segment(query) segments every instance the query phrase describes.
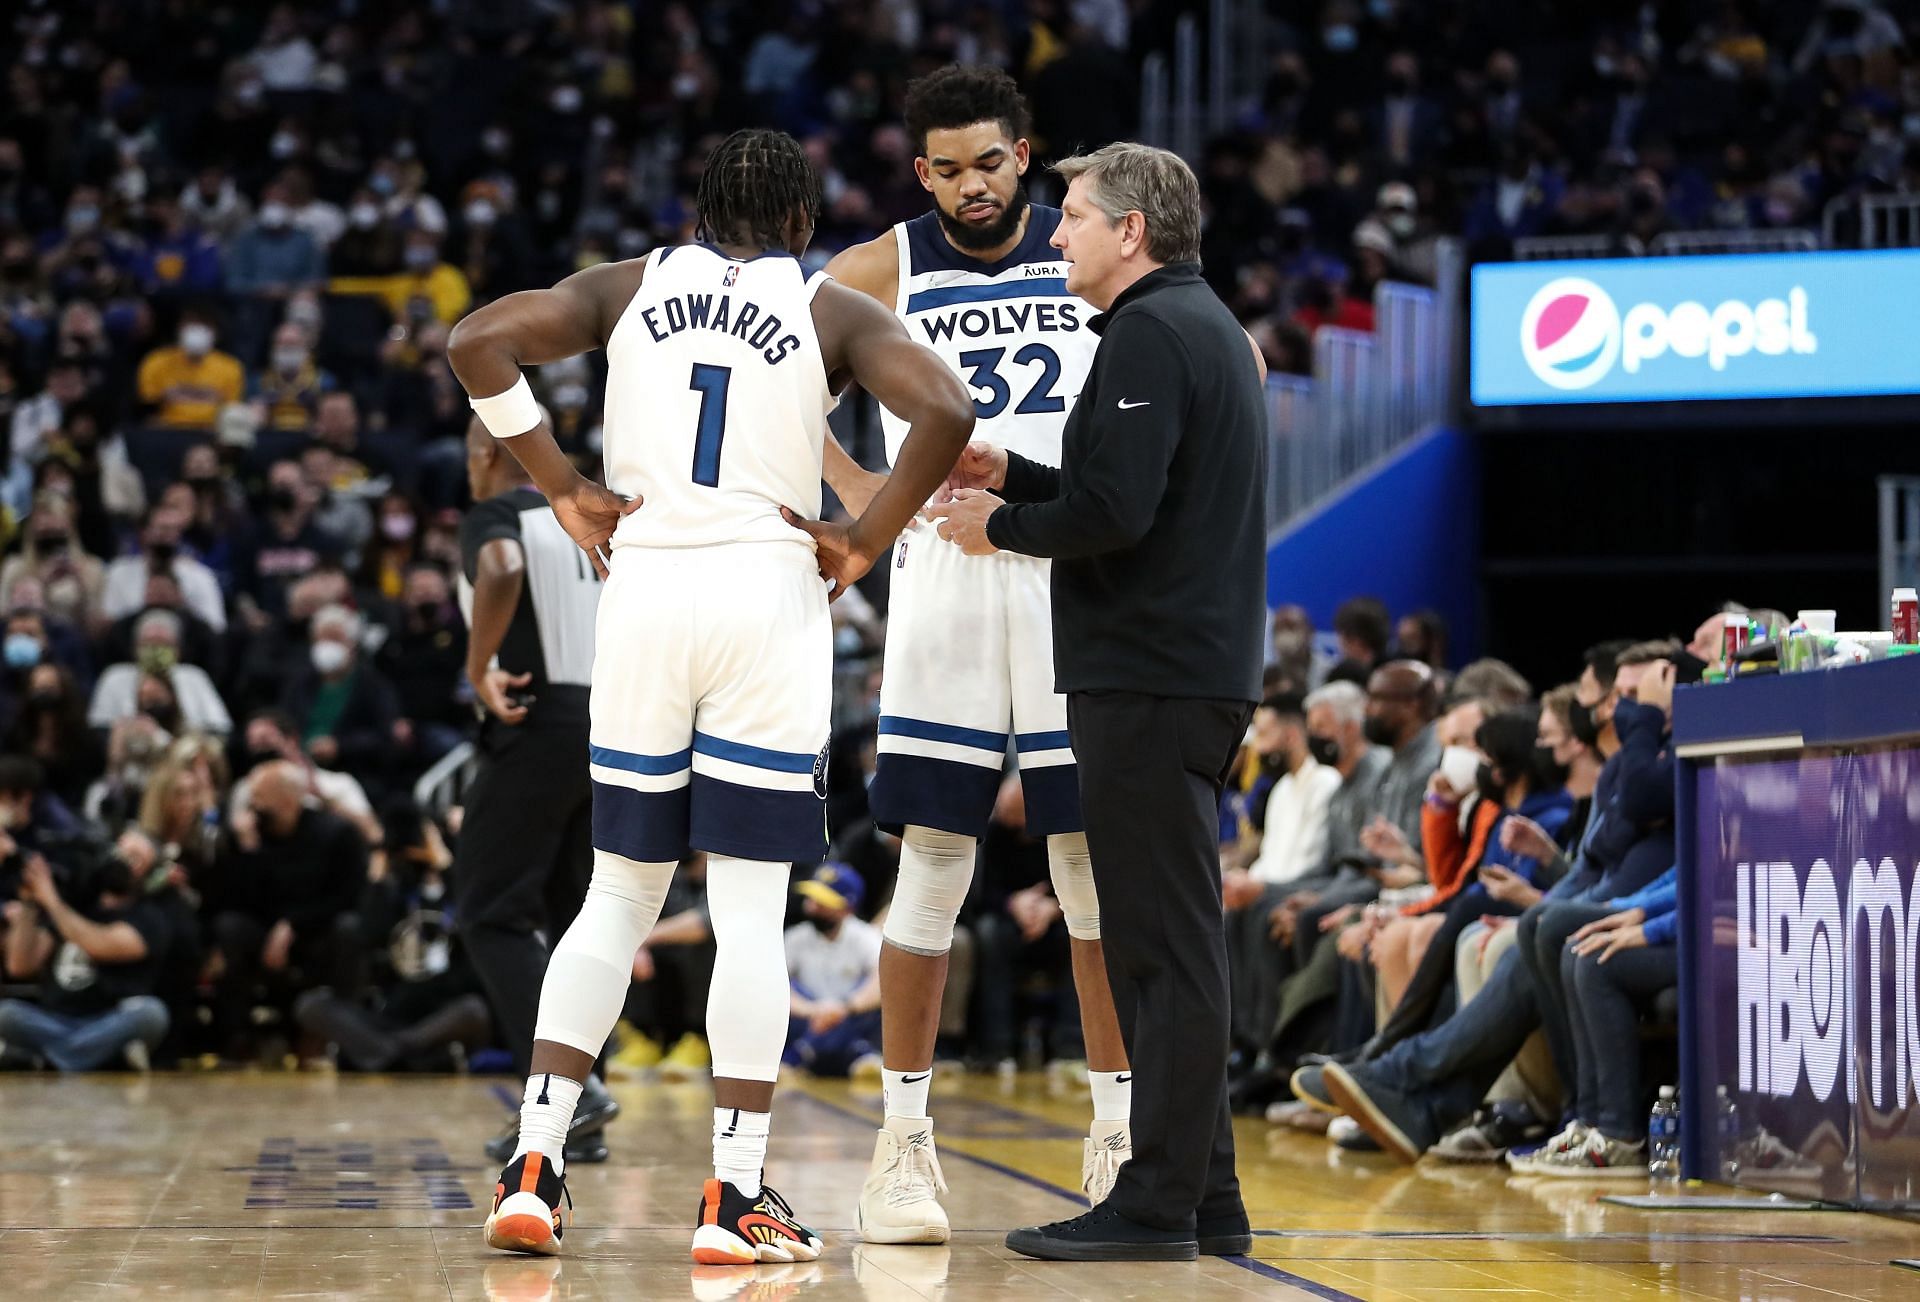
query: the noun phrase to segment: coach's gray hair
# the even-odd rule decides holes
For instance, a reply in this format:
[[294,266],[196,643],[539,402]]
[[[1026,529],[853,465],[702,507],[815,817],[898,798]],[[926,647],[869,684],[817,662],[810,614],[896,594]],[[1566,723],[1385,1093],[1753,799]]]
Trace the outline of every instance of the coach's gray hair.
[[1365,714],[1366,694],[1358,685],[1348,681],[1336,680],[1325,685],[1309,694],[1304,701],[1309,710],[1325,705],[1333,710],[1339,723],[1346,724],[1362,722]]
[[1167,150],[1131,142],[1118,142],[1089,153],[1064,159],[1053,168],[1069,185],[1076,178],[1085,177],[1088,199],[1103,212],[1110,224],[1118,224],[1129,211],[1139,211],[1145,219],[1147,256],[1162,265],[1200,260],[1201,195],[1195,174],[1179,156]]

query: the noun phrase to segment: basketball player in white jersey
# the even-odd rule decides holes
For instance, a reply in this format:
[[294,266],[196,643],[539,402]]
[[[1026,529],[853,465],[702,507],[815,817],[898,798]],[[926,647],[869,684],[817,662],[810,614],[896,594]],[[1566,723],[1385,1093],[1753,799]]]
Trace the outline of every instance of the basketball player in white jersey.
[[[1108,984],[1064,698],[1054,692],[1049,561],[1009,554],[970,558],[928,526],[910,529],[898,544],[892,580],[876,776],[869,794],[875,819],[903,833],[898,883],[885,921],[882,963],[884,1123],[859,1204],[860,1232],[872,1243],[939,1243],[949,1236],[928,1103],[939,1012],[953,932],[1012,741],[1024,787],[1028,831],[1046,836],[1054,892],[1068,932],[1093,1096],[1094,1123],[1083,1154],[1083,1189],[1097,1205],[1130,1152],[1130,1071]],[[955,66],[911,84],[905,114],[920,182],[933,196],[933,210],[835,258],[827,270],[901,315],[912,338],[936,350],[972,389],[978,439],[1057,466],[1066,414],[1082,385],[1099,339],[1087,326],[1095,311],[1065,289],[1067,265],[1049,243],[1061,214],[1028,203],[1021,179],[1029,164],[1026,105],[1011,78],[994,68]],[[887,479],[864,471],[829,440],[826,478],[851,511],[860,509]],[[883,411],[889,459],[898,466],[905,413]]]
[[[493,1248],[557,1254],[566,1206],[563,1145],[582,1083],[620,1013],[635,952],[655,923],[677,862],[692,848],[708,852],[708,900],[718,951],[707,1012],[715,1088],[714,1173],[701,1194],[692,1256],[705,1265],[812,1260],[823,1243],[762,1180],[773,1093],[790,1007],[781,935],[791,861],[824,855],[824,773],[831,689],[830,596],[865,573],[948,474],[973,427],[973,410],[958,379],[887,310],[799,264],[819,211],[820,182],[795,140],[779,132],[739,131],[710,157],[696,198],[703,242],[583,271],[550,290],[511,295],[469,316],[454,333],[448,354],[480,417],[526,468],[568,532],[608,577],[599,608],[590,714],[594,874],[579,915],[555,948],[544,979],[517,1150],[499,1179],[486,1233]],[[851,378],[911,422],[893,477],[851,526],[818,526],[821,455],[832,395]],[[586,482],[557,448],[519,369],[604,347],[608,356],[604,459],[609,488]]]

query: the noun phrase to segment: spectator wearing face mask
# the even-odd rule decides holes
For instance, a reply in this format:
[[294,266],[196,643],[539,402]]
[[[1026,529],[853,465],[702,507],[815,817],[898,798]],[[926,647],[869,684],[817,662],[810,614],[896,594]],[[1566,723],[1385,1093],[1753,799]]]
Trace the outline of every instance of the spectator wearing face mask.
[[296,227],[289,192],[283,183],[267,185],[256,220],[230,242],[227,253],[227,288],[230,293],[258,299],[285,299],[297,290],[321,286],[326,278],[326,255],[317,241],[306,231]]
[[63,411],[60,428],[49,438],[44,459],[37,468],[37,491],[51,486],[55,475],[64,475],[71,481],[67,490],[77,506],[77,533],[85,549],[97,555],[110,555],[116,548],[116,531],[121,525],[133,522],[146,510],[145,490],[139,473],[130,462],[124,437],[105,428],[100,410],[90,401],[80,401]]
[[380,823],[361,784],[350,774],[321,767],[301,748],[298,730],[292,719],[279,709],[257,711],[247,722],[243,739],[245,748],[240,757],[244,774],[234,786],[230,798],[230,817],[250,807],[253,774],[266,764],[282,761],[295,765],[305,775],[309,796],[328,811],[354,824],[371,845],[381,841]]
[[408,566],[397,619],[377,658],[378,665],[395,687],[402,716],[413,724],[418,761],[425,763],[440,757],[460,742],[472,712],[456,695],[463,676],[467,648],[464,628],[444,571],[432,564],[418,563]]
[[222,166],[211,164],[202,168],[195,180],[184,189],[179,198],[181,210],[194,226],[217,241],[226,242],[248,226],[252,213],[251,204],[238,190]]
[[285,432],[303,433],[312,426],[323,395],[335,389],[334,377],[316,365],[307,331],[295,322],[285,322],[274,330],[268,366],[254,375],[249,388],[248,399],[262,409],[262,427]]
[[221,893],[223,908],[214,918],[213,937],[226,969],[215,1011],[215,1024],[228,1057],[243,1058],[249,1055],[250,1014],[261,985],[269,1001],[285,1009],[302,990],[324,984],[348,999],[358,992],[363,962],[360,920],[356,912],[368,875],[368,844],[350,823],[307,802],[308,779],[296,765],[277,760],[250,773],[249,806],[232,821],[236,852]]
[[[183,728],[225,736],[233,726],[223,699],[207,673],[198,666],[180,662],[182,623],[177,613],[156,608],[139,617],[134,626],[134,661],[111,665],[99,678],[87,716],[95,728],[108,729],[141,713],[150,713],[162,730],[176,736]],[[151,698],[172,698],[152,705],[149,688],[155,679],[165,688]]]
[[804,1067],[815,1076],[845,1076],[856,1062],[877,1056],[880,1025],[879,972],[881,937],[877,928],[855,916],[864,898],[864,883],[850,867],[829,862],[794,888],[803,898],[804,923],[788,929],[784,939],[787,967],[792,984],[790,1032],[783,1061]]
[[344,279],[389,276],[399,271],[401,260],[401,236],[383,210],[378,195],[369,187],[363,186],[354,191],[346,211],[346,228],[328,252],[330,269],[335,276]]
[[236,585],[268,618],[286,613],[289,587],[339,558],[346,549],[344,542],[321,526],[313,516],[318,495],[296,461],[282,459],[273,463],[268,472],[262,513],[247,545],[236,559]]
[[[334,293],[366,293],[380,296],[396,319],[418,322],[435,319],[450,325],[460,319],[472,303],[473,293],[466,273],[442,258],[440,230],[417,226],[408,232],[402,245],[401,266],[397,273],[385,277],[336,279],[332,286]],[[423,305],[424,311],[415,311],[415,304]]]
[[39,461],[45,453],[46,444],[60,427],[66,411],[87,398],[87,384],[84,368],[76,361],[60,360],[48,367],[44,388],[37,394],[21,401],[13,408],[10,430],[11,455],[16,465],[30,465]]
[[378,503],[372,536],[362,552],[362,560],[357,580],[357,588],[370,599],[395,603],[403,597],[409,570],[417,558],[420,541],[420,514],[412,500],[403,493],[389,491]]
[[219,582],[207,565],[182,551],[182,539],[188,522],[185,513],[163,503],[152,508],[141,536],[141,549],[135,554],[119,557],[106,567],[99,612],[107,620],[117,620],[140,610],[146,602],[149,580],[156,574],[169,574],[176,580],[188,610],[215,632],[224,632],[227,626],[225,604]]
[[219,293],[222,282],[221,252],[218,243],[194,223],[175,195],[160,195],[149,200],[146,218],[147,234],[139,246],[135,272],[145,292],[159,298],[177,298]]
[[37,582],[44,594],[60,584],[69,584],[78,590],[63,595],[76,598],[75,610],[82,614],[95,608],[103,592],[106,567],[98,558],[81,549],[75,527],[75,513],[72,500],[63,494],[47,492],[38,496],[32,514],[23,522],[23,547],[0,567],[0,609],[11,609],[16,603],[16,589],[23,579]]
[[464,274],[474,294],[489,299],[529,287],[528,266],[531,256],[521,222],[513,210],[509,193],[492,180],[480,179],[471,182],[465,189],[455,237],[450,246],[451,259]]
[[137,386],[140,403],[151,411],[153,423],[165,428],[211,430],[223,405],[239,401],[244,391],[244,371],[237,357],[216,348],[216,332],[210,316],[197,310],[183,314],[177,345],[159,348],[148,354],[139,367]]
[[375,667],[362,661],[360,646],[362,623],[360,616],[343,606],[329,606],[314,614],[310,632],[309,662],[289,680],[280,704],[299,729],[303,745],[317,764],[346,769],[364,782],[387,771],[393,747],[411,743],[411,730],[400,716],[398,698],[391,683]]
[[[319,402],[313,427],[315,442],[330,453],[325,476],[315,481],[332,490],[350,490],[359,495],[376,494],[385,488],[389,468],[386,461],[364,438],[358,402],[350,392],[337,391],[324,395]],[[370,534],[371,518],[364,520],[370,533],[357,533],[350,541],[356,548],[364,544]]]
[[1232,982],[1231,1023],[1235,1042],[1248,1049],[1257,1049],[1274,1022],[1279,983],[1284,973],[1281,949],[1272,934],[1270,916],[1297,882],[1316,874],[1325,860],[1331,803],[1343,782],[1338,770],[1318,763],[1309,746],[1304,698],[1296,693],[1269,697],[1255,713],[1252,730],[1256,753],[1277,778],[1266,798],[1264,812],[1255,821],[1260,831],[1246,837],[1242,852],[1243,866],[1231,866],[1223,872],[1222,891],[1227,914],[1229,971]]
[[26,690],[6,736],[4,748],[8,754],[29,756],[41,765],[45,778],[45,789],[72,808],[81,805],[88,785],[104,766],[104,752],[95,733],[88,727],[85,700],[70,672],[58,664],[45,662],[35,665],[27,675]]
[[179,661],[202,667],[217,681],[224,681],[225,641],[186,607],[177,579],[169,572],[157,572],[149,577],[145,599],[140,610],[112,623],[96,641],[103,659],[110,663],[135,659],[136,633],[140,620],[148,611],[163,610],[173,613],[180,620]]

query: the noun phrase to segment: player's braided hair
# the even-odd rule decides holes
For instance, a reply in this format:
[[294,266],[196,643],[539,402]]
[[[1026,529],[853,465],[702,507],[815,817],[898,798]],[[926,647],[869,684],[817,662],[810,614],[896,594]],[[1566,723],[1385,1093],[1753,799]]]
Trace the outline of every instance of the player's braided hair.
[[785,132],[762,129],[742,129],[727,137],[709,156],[695,196],[699,236],[708,240],[747,243],[773,249],[785,248],[787,224],[796,210],[805,210],[811,222],[817,222],[822,204],[820,178],[798,142]]

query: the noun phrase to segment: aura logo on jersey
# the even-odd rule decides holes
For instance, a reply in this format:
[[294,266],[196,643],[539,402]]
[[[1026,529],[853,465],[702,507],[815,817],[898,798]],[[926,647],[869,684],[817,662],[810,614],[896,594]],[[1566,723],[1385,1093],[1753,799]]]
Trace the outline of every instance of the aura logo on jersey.
[[1845,1098],[1858,1098],[1859,1047],[1866,1048],[1867,1095],[1876,1109],[1905,1106],[1920,1090],[1920,989],[1916,989],[1916,945],[1920,943],[1920,874],[1903,873],[1890,856],[1876,861],[1863,856],[1842,870],[1816,858],[1802,877],[1791,860],[1736,864],[1738,1083],[1742,1091],[1792,1098],[1804,1088],[1823,1101],[1831,1097],[1844,1076]]
[[1520,339],[1523,356],[1536,377],[1559,390],[1580,390],[1594,384],[1613,366],[1621,344],[1621,319],[1611,297],[1591,280],[1564,276],[1541,287],[1530,300],[1522,317]]

